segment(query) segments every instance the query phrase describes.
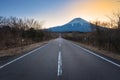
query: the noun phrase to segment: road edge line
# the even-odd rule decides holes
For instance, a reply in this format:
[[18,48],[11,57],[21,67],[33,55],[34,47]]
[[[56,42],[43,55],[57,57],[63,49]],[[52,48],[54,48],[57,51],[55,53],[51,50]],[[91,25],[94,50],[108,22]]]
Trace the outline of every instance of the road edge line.
[[10,61],[6,63],[1,66],[0,65],[0,69],[1,69],[14,62],[30,54],[34,52],[34,51],[38,51],[37,50],[42,48],[48,45],[47,43],[46,45],[44,45],[40,47],[29,52],[17,58]]
[[84,50],[84,51],[88,51],[87,52],[92,54],[108,62],[120,68],[120,64],[118,64],[108,59],[97,54],[89,50],[82,47],[81,46],[71,42],[72,44]]

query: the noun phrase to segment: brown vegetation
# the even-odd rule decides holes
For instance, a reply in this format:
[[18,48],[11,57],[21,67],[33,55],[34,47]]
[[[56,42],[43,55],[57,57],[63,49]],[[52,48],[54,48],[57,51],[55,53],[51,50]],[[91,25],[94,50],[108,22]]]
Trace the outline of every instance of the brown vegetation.
[[115,52],[120,53],[120,37],[119,33],[120,35],[120,30],[118,29],[112,29],[102,30],[98,28],[98,29],[95,30],[97,31],[90,33],[70,33],[64,34],[64,38],[79,42],[94,46],[94,47],[98,47],[100,49],[107,50]]
[[3,57],[9,57],[21,54],[36,48],[41,46],[47,43],[49,41],[44,41],[42,42],[36,43],[24,46],[20,47],[12,48],[5,50],[0,50],[0,58]]
[[41,23],[33,19],[24,19],[13,17],[4,17],[0,16],[0,50],[8,49],[10,48],[19,47],[27,45],[38,42],[51,39],[52,38],[50,34],[44,30],[41,29],[42,26]]

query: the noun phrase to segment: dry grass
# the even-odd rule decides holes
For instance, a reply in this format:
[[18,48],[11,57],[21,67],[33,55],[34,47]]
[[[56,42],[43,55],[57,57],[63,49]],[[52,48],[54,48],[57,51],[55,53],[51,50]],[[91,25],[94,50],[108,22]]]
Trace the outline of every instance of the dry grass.
[[105,55],[114,59],[116,59],[120,61],[120,54],[108,51],[100,49],[99,48],[88,45],[78,42],[76,43],[86,48],[91,50]]
[[45,41],[43,42],[35,43],[33,44],[21,47],[13,48],[5,50],[1,50],[0,53],[0,57],[11,56],[12,56],[24,53],[25,52],[33,49],[43,45],[44,44],[45,44],[49,41]]

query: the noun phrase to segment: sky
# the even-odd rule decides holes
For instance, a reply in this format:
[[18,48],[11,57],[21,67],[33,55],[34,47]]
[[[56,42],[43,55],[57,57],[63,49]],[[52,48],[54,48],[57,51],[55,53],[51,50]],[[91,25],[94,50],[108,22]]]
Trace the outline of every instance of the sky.
[[43,28],[47,28],[57,26],[62,25],[70,21],[75,18],[77,18],[79,17],[84,19],[88,21],[100,20],[101,21],[108,21],[108,18],[105,16],[109,16],[114,12],[120,10],[120,0],[0,0],[0,16],[7,16],[5,17],[13,16],[23,18],[33,18],[42,22],[43,22]]

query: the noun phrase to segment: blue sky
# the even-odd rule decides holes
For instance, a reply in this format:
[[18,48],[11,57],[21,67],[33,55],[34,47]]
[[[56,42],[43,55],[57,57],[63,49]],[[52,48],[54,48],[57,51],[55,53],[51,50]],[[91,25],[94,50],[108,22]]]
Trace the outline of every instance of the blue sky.
[[37,20],[45,22],[43,26],[45,28],[51,27],[59,25],[62,25],[68,22],[74,18],[79,17],[80,17],[88,21],[94,20],[97,19],[102,20],[106,20],[106,19],[105,15],[109,15],[115,10],[120,9],[120,2],[117,2],[120,0],[0,0],[0,16],[13,16],[23,18],[33,18]]
[[57,9],[59,9],[64,6],[68,4],[70,1],[71,0],[0,0],[0,11],[1,9],[0,14],[2,16],[18,16],[23,17],[28,16],[32,16],[36,14],[42,14],[40,15],[45,14],[49,12],[50,12],[54,11],[53,12]]
[[[55,20],[57,16],[61,16],[62,18],[62,15],[61,15],[63,11],[60,11],[68,5],[74,3],[74,1],[72,0],[0,0],[0,16],[12,16],[24,18],[34,18],[41,21],[45,21],[46,22],[45,27],[48,27],[58,25],[56,21],[56,24],[54,24],[56,20]],[[57,22],[60,24],[62,23]]]

